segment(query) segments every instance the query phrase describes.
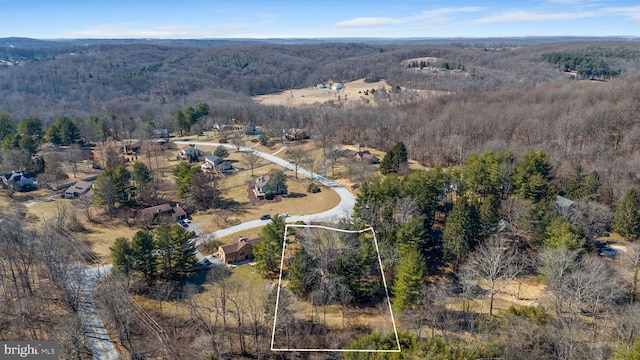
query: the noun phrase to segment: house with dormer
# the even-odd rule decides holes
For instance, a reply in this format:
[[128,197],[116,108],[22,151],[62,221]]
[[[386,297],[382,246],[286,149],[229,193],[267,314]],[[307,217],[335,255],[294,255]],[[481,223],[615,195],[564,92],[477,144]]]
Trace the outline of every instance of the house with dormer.
[[34,175],[30,173],[22,172],[18,172],[12,171],[12,173],[3,175],[2,179],[5,186],[12,189],[21,191],[28,190],[34,188],[36,184]]

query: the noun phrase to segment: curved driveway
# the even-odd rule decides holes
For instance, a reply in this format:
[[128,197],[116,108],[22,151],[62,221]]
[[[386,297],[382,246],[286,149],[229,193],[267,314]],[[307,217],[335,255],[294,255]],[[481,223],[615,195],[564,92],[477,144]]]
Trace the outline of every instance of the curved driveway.
[[[298,167],[298,173],[306,177],[311,178],[335,191],[340,196],[341,200],[338,206],[321,213],[307,215],[299,214],[292,214],[287,218],[287,222],[306,221],[304,222],[317,221],[329,221],[336,220],[351,215],[355,202],[355,196],[343,186],[318,174],[313,173],[299,166]],[[266,225],[271,220],[254,220],[216,231],[212,234],[217,238],[223,237],[241,231]],[[251,152],[273,163],[277,164],[295,172],[295,165],[272,154],[269,154],[245,147],[240,147],[240,151]],[[216,143],[199,142],[185,141],[175,141],[176,144],[182,145],[211,146],[221,146],[233,149],[237,149],[235,145]]]
[[[106,360],[117,359],[118,357],[99,316],[93,300],[92,290],[100,276],[104,275],[111,270],[111,263],[100,267],[86,269],[85,273],[90,281],[83,282],[82,290],[83,298],[79,313],[85,329],[85,333],[91,344],[94,360]],[[305,215],[292,215],[287,218],[287,222],[306,221],[328,221],[337,220],[350,215],[355,204],[355,196],[343,186],[320,175],[311,172],[299,166],[298,173],[314,180],[334,190],[340,196],[341,200],[337,207],[320,213]],[[267,225],[271,220],[254,220],[216,231],[212,233],[217,239],[240,231]],[[269,161],[294,171],[295,165],[274,155],[281,151],[284,147],[273,154],[269,154],[245,147],[240,147],[240,151],[252,152]],[[226,144],[184,141],[175,141],[176,144],[192,144],[198,146],[222,146],[236,150],[236,146]]]

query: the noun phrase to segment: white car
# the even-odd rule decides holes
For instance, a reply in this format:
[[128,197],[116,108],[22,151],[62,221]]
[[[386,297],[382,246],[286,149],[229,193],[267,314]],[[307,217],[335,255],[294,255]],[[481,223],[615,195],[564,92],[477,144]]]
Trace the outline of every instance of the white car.
[[186,218],[182,220],[186,223],[191,223],[191,220],[187,218]]

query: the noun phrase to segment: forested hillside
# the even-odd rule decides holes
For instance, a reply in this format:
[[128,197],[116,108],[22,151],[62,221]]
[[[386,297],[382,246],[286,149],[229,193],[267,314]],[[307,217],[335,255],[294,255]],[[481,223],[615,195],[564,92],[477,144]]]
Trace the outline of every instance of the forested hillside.
[[[210,93],[222,89],[238,93],[237,98],[313,85],[325,80],[348,81],[360,78],[387,79],[390,83],[412,88],[460,91],[482,91],[532,87],[544,81],[566,81],[566,77],[558,71],[558,67],[543,60],[544,54],[563,50],[584,51],[594,48],[594,43],[567,43],[495,48],[453,46],[377,45],[339,43],[290,45],[268,44],[252,44],[203,48],[193,47],[138,44],[96,44],[81,46],[65,44],[61,46],[30,47],[8,46],[0,47],[0,86],[4,96],[0,98],[0,108],[16,117],[37,116],[47,121],[61,115],[105,115],[109,113],[146,120],[163,118],[190,103],[213,102],[217,96]],[[409,71],[400,63],[404,60],[426,56],[464,65],[468,76],[434,76]],[[613,51],[639,45],[631,42],[602,42],[596,47]],[[636,63],[638,59],[620,59],[615,67],[624,70]]]

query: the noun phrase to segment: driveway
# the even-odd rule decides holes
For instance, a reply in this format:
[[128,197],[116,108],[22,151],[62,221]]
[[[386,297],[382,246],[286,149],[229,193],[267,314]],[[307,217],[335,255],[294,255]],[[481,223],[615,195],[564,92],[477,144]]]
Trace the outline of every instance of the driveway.
[[[111,269],[111,264],[84,270],[89,280],[83,283],[83,304],[80,311],[85,329],[85,333],[91,344],[94,359],[104,360],[119,359],[102,323],[92,298],[92,290],[100,277],[109,273]],[[334,208],[318,214],[300,214],[287,217],[287,222],[305,221],[303,222],[336,220],[350,215],[355,204],[355,196],[343,186],[318,174],[313,173],[299,166],[298,173],[305,177],[312,178],[316,181],[334,190],[341,198],[340,203]],[[238,232],[270,224],[271,220],[253,220],[244,223],[216,231],[207,235],[219,238]],[[295,166],[291,163],[276,156],[245,147],[240,147],[240,151],[250,151],[267,160],[291,170],[295,172]],[[222,146],[232,149],[236,149],[234,145],[214,143],[183,141],[175,141],[176,144],[193,144],[197,146]],[[201,223],[194,224],[190,223],[186,230],[194,231],[198,236],[195,240],[197,246],[207,237],[203,237],[198,228]],[[195,255],[201,263],[205,257],[198,251]]]

